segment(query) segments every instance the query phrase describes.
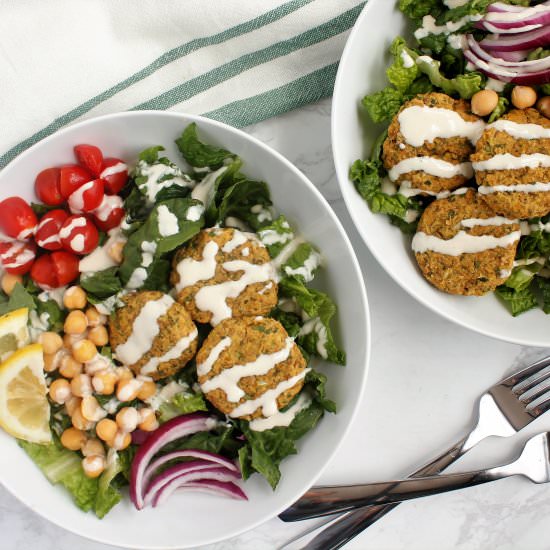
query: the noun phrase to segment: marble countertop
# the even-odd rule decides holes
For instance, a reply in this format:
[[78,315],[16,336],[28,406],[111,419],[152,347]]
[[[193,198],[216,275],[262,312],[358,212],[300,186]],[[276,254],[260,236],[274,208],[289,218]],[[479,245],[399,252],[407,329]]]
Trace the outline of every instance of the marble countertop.
[[[504,375],[545,354],[544,350],[502,343],[460,328],[431,312],[408,295],[379,267],[362,242],[348,215],[336,182],[330,144],[330,99],[248,127],[248,131],[283,154],[300,168],[321,191],[341,220],[353,243],[365,276],[373,326],[372,356],[366,394],[355,421],[341,447],[320,480],[321,484],[384,480],[403,476],[458,439],[473,420],[472,406],[475,400],[485,389]],[[424,550],[497,548],[501,550],[521,548],[547,549],[550,532],[550,493],[547,487],[534,485],[524,479],[510,478],[492,484],[402,504],[346,546],[350,550]],[[0,549],[5,550],[110,550],[115,548],[83,539],[47,522],[22,505],[10,494],[0,487]],[[269,550],[277,548],[315,522],[285,524],[277,518],[237,538],[204,548],[208,550]],[[467,469],[487,466],[513,458],[529,435],[550,428],[550,418],[540,418],[517,437],[484,441],[453,469]]]

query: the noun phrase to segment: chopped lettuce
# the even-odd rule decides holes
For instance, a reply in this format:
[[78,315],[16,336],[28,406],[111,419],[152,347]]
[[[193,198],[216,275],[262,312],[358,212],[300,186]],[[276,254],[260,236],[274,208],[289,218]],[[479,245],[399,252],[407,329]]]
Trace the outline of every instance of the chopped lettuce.
[[419,75],[419,70],[416,61],[417,55],[414,51],[407,47],[405,40],[398,36],[391,44],[390,51],[394,58],[392,65],[386,71],[387,77],[390,83],[394,85],[401,93],[405,93]]
[[545,314],[550,314],[550,280],[539,277],[536,277],[536,281],[541,295],[542,301],[542,308]]
[[505,285],[500,285],[495,291],[495,293],[500,300],[506,305],[511,313],[514,317],[531,309],[537,307],[538,303],[535,295],[529,287],[520,290],[516,290]]
[[55,300],[49,299],[45,301],[35,298],[36,312],[39,318],[47,317],[48,330],[56,332],[62,331],[66,314],[64,310],[63,311]]
[[108,466],[100,476],[98,482],[98,489],[95,504],[95,512],[98,517],[102,518],[121,500],[122,496],[115,483],[115,479],[124,469],[124,462],[120,458],[118,454],[114,449],[110,449],[107,459]]
[[507,287],[517,291],[521,291],[529,287],[536,274],[543,267],[537,262],[529,265],[515,267],[509,277],[504,284]]
[[181,136],[175,141],[185,160],[193,167],[198,168],[209,168],[213,170],[222,166],[225,160],[236,156],[229,151],[202,142],[198,139],[196,123],[192,123],[186,127]]
[[497,105],[490,115],[488,122],[491,123],[498,119],[505,114],[509,106],[509,102],[507,98],[500,96]]
[[399,0],[398,7],[403,13],[411,18],[416,20],[420,19],[424,16],[430,14],[435,16],[440,12],[442,8],[440,0]]
[[[536,257],[544,257],[546,258],[550,256],[550,233],[539,230],[537,231],[533,231],[528,235],[523,236],[520,240],[517,251],[516,256],[517,259],[530,259]],[[544,223],[548,221],[546,216],[543,220],[547,220]]]
[[373,122],[377,123],[389,121],[397,114],[403,102],[403,93],[391,86],[389,86],[381,90],[372,94],[365,96],[362,101],[363,106],[364,106]]
[[204,398],[204,394],[198,393],[182,392],[177,394],[169,401],[161,404],[159,411],[160,414],[159,419],[160,422],[165,422],[179,415],[200,411],[208,411]]
[[314,246],[306,242],[302,242],[291,255],[283,264],[280,269],[284,275],[296,277],[306,283],[312,281],[317,270],[321,263],[321,256]]
[[286,245],[294,239],[294,232],[292,229],[285,216],[281,215],[269,224],[263,226],[258,232],[258,236],[261,241],[266,247],[271,257],[274,258],[281,252]]

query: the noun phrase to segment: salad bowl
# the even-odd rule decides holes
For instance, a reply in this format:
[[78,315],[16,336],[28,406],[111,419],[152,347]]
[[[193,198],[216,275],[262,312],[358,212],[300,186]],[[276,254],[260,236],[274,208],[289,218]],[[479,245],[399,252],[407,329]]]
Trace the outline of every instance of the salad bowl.
[[323,253],[324,268],[316,281],[316,287],[331,293],[339,309],[336,337],[348,354],[346,367],[319,362],[314,365],[328,376],[327,392],[338,405],[337,414],[327,414],[319,424],[298,443],[300,453],[283,462],[281,482],[274,492],[261,476],[254,476],[242,485],[249,501],[238,501],[198,493],[177,494],[161,506],[137,511],[127,496],[102,520],[77,508],[62,487],[51,485],[13,438],[0,430],[0,481],[4,487],[35,512],[56,524],[79,535],[104,543],[130,548],[151,549],[188,548],[223,540],[253,528],[278,514],[312,485],[328,463],[352,423],[365,386],[370,345],[370,325],[367,300],[362,275],[349,241],[340,223],[326,202],[308,179],[281,155],[243,132],[220,123],[200,117],[168,112],[144,111],[115,114],[89,120],[65,129],[45,139],[22,154],[0,173],[0,200],[15,194],[29,201],[34,200],[33,185],[35,175],[46,166],[71,163],[73,146],[78,143],[94,143],[129,163],[146,147],[163,143],[166,156],[178,163],[179,158],[174,141],[188,124],[195,123],[205,141],[229,149],[243,159],[247,175],[269,183],[275,209],[285,214],[304,238],[316,244]]

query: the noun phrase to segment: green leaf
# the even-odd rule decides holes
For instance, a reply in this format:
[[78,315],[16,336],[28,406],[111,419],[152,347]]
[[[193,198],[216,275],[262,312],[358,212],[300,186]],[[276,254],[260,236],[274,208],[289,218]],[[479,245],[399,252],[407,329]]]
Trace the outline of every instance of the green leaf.
[[543,302],[542,307],[545,314],[550,314],[550,280],[540,277],[536,277],[537,284],[541,294]]
[[51,300],[43,301],[36,298],[35,302],[37,310],[37,314],[40,318],[43,314],[47,314],[47,321],[49,329],[48,330],[56,332],[61,332],[63,328],[66,314],[64,310],[61,309],[55,300]]
[[411,18],[415,19],[419,19],[428,14],[436,14],[441,8],[439,0],[399,0],[398,7],[402,12]]
[[264,226],[258,230],[258,236],[261,241],[266,247],[272,259],[275,258],[282,250],[294,237],[294,232],[284,215],[281,215],[269,224]]
[[22,308],[27,308],[30,310],[36,309],[36,305],[32,295],[19,283],[16,284],[7,302],[0,303],[0,315]]
[[504,284],[507,287],[517,291],[521,291],[529,287],[535,275],[543,267],[538,263],[537,262],[526,266],[519,266],[514,268],[510,276]]
[[403,38],[397,37],[393,42],[390,48],[390,52],[394,56],[394,60],[392,64],[386,71],[387,77],[390,83],[394,85],[396,89],[403,93],[409,88],[419,75],[419,70],[416,64],[417,53],[410,49]]
[[508,308],[511,313],[514,317],[531,309],[537,307],[538,303],[536,297],[530,289],[528,288],[518,291],[501,284],[495,291],[495,293]]
[[540,256],[545,257],[550,256],[550,233],[541,231],[532,231],[530,234],[522,237],[519,243],[516,255],[516,259],[529,259]]
[[109,466],[104,471],[99,478],[98,485],[98,490],[94,507],[94,511],[99,518],[103,518],[122,498],[122,496],[116,485],[115,478],[123,471],[125,463],[119,457],[118,453],[113,450],[109,450],[112,455],[108,461]]
[[324,374],[312,369],[306,374],[305,384],[307,387],[309,392],[313,397],[314,400],[320,404],[323,408],[325,410],[332,413],[336,413],[336,403],[326,397],[326,387],[327,378]]
[[277,307],[271,311],[270,316],[280,322],[288,333],[290,337],[295,338],[297,337],[303,324],[301,318],[297,314],[290,312],[286,312]]
[[51,211],[52,210],[59,208],[59,206],[51,206],[41,203],[37,203],[31,202],[30,206],[38,218],[40,218],[45,214]]
[[146,149],[141,152],[138,156],[138,160],[142,161],[148,164],[153,164],[158,160],[159,156],[159,152],[166,150],[163,146],[157,145],[159,146],[153,146]]
[[191,123],[183,132],[181,137],[176,140],[176,144],[185,159],[192,167],[199,168],[208,167],[213,170],[218,168],[224,163],[225,159],[231,158],[236,155],[224,149],[216,147],[212,145],[206,144],[200,141],[197,134],[197,127],[196,123]]
[[118,265],[104,270],[95,272],[90,275],[82,275],[80,279],[80,285],[87,293],[91,294],[101,301],[121,291],[122,289],[122,284],[118,275]]
[[182,392],[177,394],[168,402],[166,402],[161,405],[159,410],[160,414],[159,419],[161,423],[183,414],[187,414],[198,411],[208,411],[203,394],[199,393],[194,393]]
[[508,108],[509,102],[507,98],[500,96],[497,105],[490,115],[488,123],[491,123],[498,119],[505,114]]
[[309,243],[305,242],[300,244],[292,254],[280,268],[281,272],[287,276],[294,276],[306,283],[314,279],[314,275],[321,263],[321,256],[315,247]]
[[377,123],[389,121],[397,114],[403,102],[403,93],[392,86],[388,86],[382,90],[366,96],[363,98],[362,103],[373,122]]

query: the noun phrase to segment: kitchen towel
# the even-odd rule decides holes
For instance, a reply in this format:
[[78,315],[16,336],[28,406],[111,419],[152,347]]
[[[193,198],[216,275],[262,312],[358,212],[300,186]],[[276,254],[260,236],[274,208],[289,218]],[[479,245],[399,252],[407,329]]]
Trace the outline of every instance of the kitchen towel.
[[152,109],[202,114],[238,127],[242,127],[331,95],[338,64],[347,36],[365,2],[357,0],[50,0],[0,0],[0,169],[24,150],[62,127],[87,118],[118,111]]

